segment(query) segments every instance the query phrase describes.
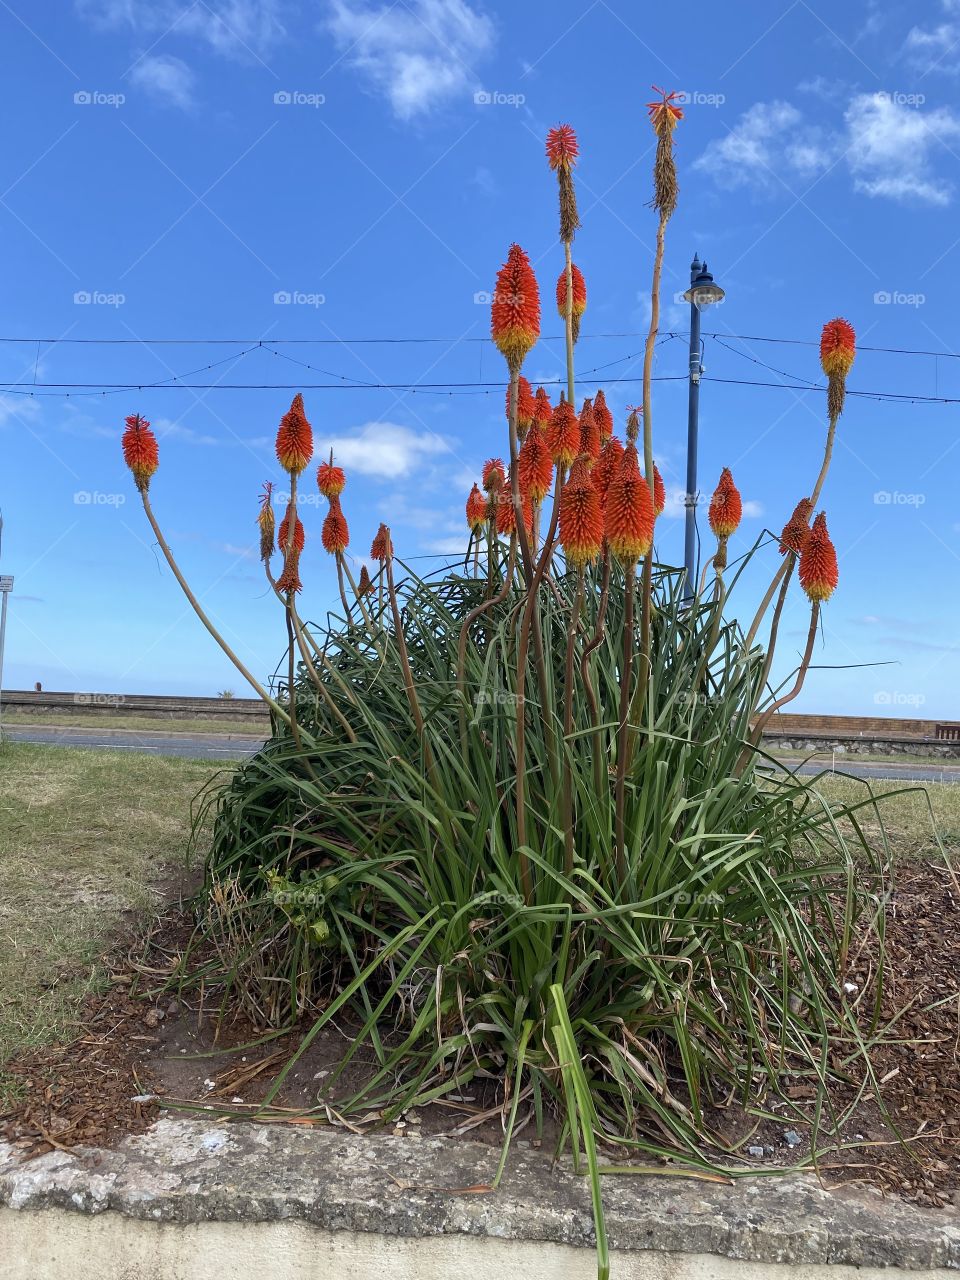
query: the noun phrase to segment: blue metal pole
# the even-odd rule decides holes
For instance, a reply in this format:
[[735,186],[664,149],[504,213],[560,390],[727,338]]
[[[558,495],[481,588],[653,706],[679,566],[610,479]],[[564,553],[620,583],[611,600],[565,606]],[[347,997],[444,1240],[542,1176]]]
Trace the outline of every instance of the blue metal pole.
[[[685,568],[684,599],[690,599],[694,593],[697,573],[696,552],[697,459],[698,445],[699,393],[701,371],[701,332],[700,311],[696,303],[691,300],[689,368],[687,455],[685,505]],[[691,267],[691,287],[701,271],[701,262],[696,256]]]

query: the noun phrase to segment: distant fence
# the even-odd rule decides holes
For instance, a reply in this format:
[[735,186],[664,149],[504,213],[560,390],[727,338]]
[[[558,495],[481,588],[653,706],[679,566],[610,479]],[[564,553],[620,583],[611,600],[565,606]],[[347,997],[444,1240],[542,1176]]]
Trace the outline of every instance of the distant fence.
[[776,714],[767,729],[767,736],[793,737],[797,736],[889,739],[894,738],[952,741],[960,740],[960,722],[952,722],[890,717],[868,717]]
[[60,715],[67,717],[79,714],[92,714],[151,717],[162,719],[208,719],[269,722],[269,714],[265,704],[257,698],[237,698],[191,697],[164,695],[117,694],[105,692],[47,692],[4,690],[0,696],[4,710],[29,714]]

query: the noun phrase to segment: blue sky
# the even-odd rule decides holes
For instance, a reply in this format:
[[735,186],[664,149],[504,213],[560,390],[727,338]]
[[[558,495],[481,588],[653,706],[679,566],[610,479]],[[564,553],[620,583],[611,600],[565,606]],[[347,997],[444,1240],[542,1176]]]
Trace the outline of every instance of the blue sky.
[[[849,387],[909,397],[960,397],[955,286],[960,260],[960,0],[759,3],[642,7],[619,0],[515,4],[500,0],[312,0],[82,0],[39,6],[13,0],[0,6],[7,69],[0,89],[8,122],[0,165],[0,337],[45,341],[0,342],[0,499],[5,523],[1,569],[14,574],[4,683],[9,687],[209,693],[241,683],[193,618],[153,544],[118,446],[124,415],[139,410],[161,434],[161,468],[151,488],[156,511],[192,584],[249,665],[266,674],[282,655],[283,621],[260,576],[253,525],[261,483],[282,478],[271,449],[278,419],[301,384],[319,448],[333,446],[349,477],[344,504],[358,556],[383,518],[406,556],[440,556],[463,543],[463,501],[482,460],[505,449],[500,388],[383,390],[361,384],[498,383],[504,375],[483,301],[513,239],[529,250],[545,296],[543,335],[524,370],[534,382],[559,375],[563,352],[551,299],[560,264],[554,182],[542,154],[547,127],[568,120],[580,135],[578,260],[590,294],[576,361],[583,377],[603,378],[618,422],[639,393],[636,378],[649,305],[652,137],[644,116],[652,82],[685,93],[689,105],[676,137],[682,201],[668,232],[663,327],[681,334],[658,347],[654,447],[673,497],[657,537],[662,559],[681,558],[687,307],[676,303],[695,251],[706,257],[728,299],[707,313],[701,422],[701,488],[708,496],[723,465],[730,465],[748,504],[739,546],[784,521],[817,474],[824,431],[824,396],[815,345],[824,320],[845,314],[863,346],[943,354],[859,353]],[[960,718],[958,405],[850,397],[823,501],[841,560],[841,586],[825,610],[822,646],[798,710]],[[304,613],[320,618],[336,594],[316,507],[307,510]],[[779,669],[788,670],[806,635],[807,605],[798,590],[785,620]],[[174,378],[214,386],[80,394],[76,384],[138,386]],[[744,613],[778,558],[771,550],[746,586]]]

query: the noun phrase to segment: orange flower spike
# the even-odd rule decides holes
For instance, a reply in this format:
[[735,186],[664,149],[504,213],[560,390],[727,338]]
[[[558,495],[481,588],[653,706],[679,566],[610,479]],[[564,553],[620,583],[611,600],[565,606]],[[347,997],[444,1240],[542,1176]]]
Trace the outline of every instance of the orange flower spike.
[[[279,528],[277,540],[278,551],[285,555],[288,549],[289,523],[292,505],[288,504],[287,510]],[[300,519],[296,516],[293,536],[294,540],[293,544],[294,550],[298,553],[303,551],[305,539],[304,527]]]
[[580,443],[579,450],[580,454],[585,455],[591,460],[591,465],[599,459],[601,448],[600,428],[595,415],[591,400],[585,398],[579,418],[580,426]]
[[720,480],[711,500],[708,516],[711,529],[717,538],[729,538],[736,530],[742,518],[742,500],[734,482],[729,468],[723,468]]
[[501,459],[494,458],[489,460],[484,464],[482,472],[482,486],[488,493],[493,489],[501,487],[505,483],[506,477],[504,465]]
[[[601,504],[605,507],[610,486],[617,473],[624,451],[623,445],[617,437],[611,434],[603,445],[600,456],[593,469],[591,478],[600,497]],[[596,404],[593,409],[596,413]]]
[[330,462],[321,463],[317,470],[317,483],[320,494],[329,499],[339,496],[343,491],[346,481],[345,474],[341,468]]
[[[581,318],[586,308],[587,296],[585,281],[581,272],[575,264],[571,264],[571,272],[573,301],[572,310],[572,330],[574,343],[578,340],[579,336]],[[560,318],[565,319],[567,314],[566,305],[567,300],[566,273],[565,268],[558,277],[556,292],[557,307]]]
[[302,590],[302,584],[299,575],[299,552],[295,550],[287,556],[282,573],[276,584],[277,590],[282,593],[291,592],[295,593]]
[[357,588],[357,595],[362,597],[373,593],[374,587],[369,575],[367,567],[364,563],[361,567]]
[[654,494],[653,496],[655,517],[659,517],[665,508],[666,502],[665,485],[661,474],[655,462],[654,464]]
[[836,420],[843,411],[847,376],[855,358],[856,350],[854,329],[845,319],[837,317],[824,325],[821,336],[820,352],[822,368],[828,379],[828,411],[831,419]]
[[547,444],[554,461],[561,466],[569,466],[578,454],[580,445],[580,430],[577,416],[572,406],[561,395],[561,400],[553,411],[550,426],[546,434]]
[[276,439],[276,454],[279,462],[292,476],[296,476],[305,469],[313,453],[313,439],[311,426],[305,415],[302,395],[297,392],[288,411],[281,420]]
[[[496,508],[496,530],[499,535],[506,537],[511,536],[516,530],[515,510],[512,497],[509,491],[503,489],[495,500]],[[521,494],[521,509],[524,528],[528,533],[532,533],[533,521],[532,503],[529,494]]]
[[838,565],[836,551],[828,533],[825,512],[817,514],[801,552],[799,572],[800,583],[812,603],[828,600],[838,584]]
[[518,456],[518,480],[522,495],[541,503],[553,484],[553,464],[549,448],[539,425],[535,420],[529,429]]
[[579,146],[574,129],[568,123],[551,128],[548,132],[546,142],[546,153],[551,169],[555,170],[572,168],[576,163],[579,152]]
[[487,502],[476,483],[472,487],[467,500],[465,509],[467,522],[471,530],[475,531],[485,523],[487,511]]
[[553,409],[548,394],[542,386],[537,388],[535,399],[534,419],[539,423],[542,429],[546,430],[552,418]]
[[257,521],[260,531],[260,553],[261,559],[265,564],[269,562],[272,556],[275,530],[275,516],[272,504],[273,483],[267,481],[264,485]]
[[655,516],[649,485],[640,473],[638,453],[634,442],[630,441],[626,447],[615,476],[608,490],[605,508],[605,531],[610,548],[620,561],[626,564],[634,564],[649,553],[653,539]]
[[803,498],[797,505],[790,519],[782,530],[780,542],[780,555],[786,555],[791,552],[796,555],[801,554],[806,541],[810,533],[809,522],[812,511],[812,501],[808,498]]
[[672,130],[683,117],[682,108],[675,102],[679,94],[675,91],[668,94],[658,86],[652,85],[653,91],[661,95],[659,100],[646,104],[651,122],[655,131],[659,134],[662,128],[666,127]]
[[[517,396],[517,421],[518,435],[521,441],[524,439],[526,432],[534,418],[536,403],[529,381],[521,375],[518,379]],[[506,391],[505,414],[509,422],[510,406],[510,389],[509,384]]]
[[393,556],[392,538],[389,527],[381,523],[371,545],[370,558],[375,561],[382,562]]
[[560,499],[559,518],[559,539],[569,564],[581,570],[599,555],[603,541],[604,525],[600,498],[590,476],[591,459],[581,454],[572,467]]
[[559,186],[560,221],[560,238],[566,245],[571,242],[577,229],[580,225],[572,173],[579,154],[579,147],[575,132],[570,125],[565,124],[549,129],[546,141],[546,154],[551,167],[556,172]]
[[597,392],[593,404],[593,409],[600,431],[601,442],[605,443],[613,434],[614,425],[613,416],[606,403],[604,391],[601,387]]
[[322,527],[321,538],[324,549],[331,554],[342,553],[347,547],[349,543],[349,535],[347,523],[342,511],[339,497],[334,496],[330,501],[329,510]]
[[498,273],[491,310],[491,331],[493,340],[505,358],[511,373],[518,371],[525,357],[538,339],[540,331],[540,301],[538,284],[527,255],[519,245],[513,244],[510,248],[507,261]]
[[138,414],[125,417],[126,426],[122,438],[122,446],[124,461],[133,474],[138,490],[145,492],[149,486],[149,481],[158,468],[159,458],[157,438],[150,427],[150,423]]

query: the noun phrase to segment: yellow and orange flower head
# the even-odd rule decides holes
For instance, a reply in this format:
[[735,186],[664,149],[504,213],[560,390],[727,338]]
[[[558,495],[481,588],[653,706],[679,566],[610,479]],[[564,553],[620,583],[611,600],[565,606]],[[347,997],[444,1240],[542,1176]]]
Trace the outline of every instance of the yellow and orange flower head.
[[510,246],[507,261],[498,273],[491,309],[491,331],[493,340],[505,358],[511,373],[519,370],[526,355],[536,342],[540,332],[540,297],[536,278],[526,253],[517,243]]
[[596,418],[590,398],[584,400],[579,418],[580,426],[580,442],[579,451],[581,455],[586,455],[590,460],[590,466],[599,459],[601,448],[600,428]]
[[855,358],[856,350],[854,329],[845,319],[837,317],[824,325],[821,337],[820,351],[822,368],[828,379],[828,412],[833,421],[843,412],[847,376]]
[[317,471],[317,483],[320,494],[329,499],[339,496],[343,491],[346,481],[344,471],[339,467],[334,465],[332,461],[319,464]]
[[471,530],[475,531],[483,525],[487,515],[487,501],[481,492],[476,482],[472,488],[467,500],[465,510],[467,522]]
[[150,423],[138,414],[125,417],[126,426],[122,438],[122,446],[124,461],[133,474],[138,490],[146,493],[151,478],[158,468],[159,458],[157,438],[150,427]]
[[838,583],[838,565],[836,551],[828,533],[825,514],[821,512],[816,517],[801,551],[799,573],[800,583],[811,602],[825,601],[831,596]]
[[370,578],[367,567],[364,563],[361,567],[357,588],[357,595],[361,597],[371,594],[374,590],[373,584]]
[[279,462],[293,477],[304,471],[313,453],[313,439],[311,426],[305,414],[302,395],[297,393],[292,402],[290,408],[281,420],[276,439],[276,454]]
[[600,431],[601,443],[605,443],[613,434],[614,425],[613,416],[607,405],[603,389],[599,388],[596,394],[593,405],[594,412]]
[[347,547],[349,543],[349,535],[347,523],[342,511],[339,497],[334,496],[330,501],[328,512],[322,527],[321,536],[323,547],[330,554],[342,553]]
[[548,394],[541,385],[536,391],[535,397],[534,420],[538,422],[542,429],[546,430],[552,418],[553,409]]
[[590,475],[591,460],[582,454],[574,463],[560,497],[559,518],[559,538],[568,564],[581,570],[599,555],[604,537],[604,522],[600,499]]
[[557,173],[560,205],[560,238],[565,243],[571,242],[580,223],[578,214],[572,172],[579,154],[579,147],[575,132],[570,125],[565,124],[549,129],[546,141],[546,154],[551,167]]
[[780,555],[786,555],[790,553],[797,555],[801,554],[810,532],[809,523],[813,505],[809,498],[803,498],[797,505],[791,517],[782,530],[780,541]]
[[[287,554],[292,505],[289,503],[279,528],[277,539],[278,550],[283,554]],[[303,551],[305,538],[304,527],[299,517],[295,517],[295,521],[293,537],[293,548],[298,553]]]
[[666,502],[665,487],[663,479],[655,462],[654,464],[654,492],[653,496],[655,517],[659,517],[665,508]]
[[634,564],[649,553],[653,540],[655,517],[649,485],[640,473],[638,454],[635,443],[629,440],[608,491],[604,511],[606,536],[611,550],[623,564]]
[[561,400],[553,411],[550,425],[546,433],[546,441],[554,462],[561,466],[568,467],[578,455],[580,443],[580,429],[577,416],[572,406],[563,397],[561,392]]
[[393,548],[391,535],[389,527],[381,523],[371,545],[370,559],[382,563],[393,556]]
[[538,503],[542,502],[552,485],[553,479],[553,464],[550,452],[539,424],[535,420],[529,429],[518,456],[518,482],[523,495]]
[[282,572],[276,584],[277,590],[282,593],[291,592],[296,593],[302,591],[302,584],[299,575],[299,552],[295,550],[287,555]]
[[[504,487],[499,493],[495,501],[496,514],[495,518],[497,534],[508,537],[516,532],[515,510],[512,495],[509,489]],[[529,535],[532,531],[533,523],[532,501],[529,495],[521,494],[521,509],[524,528]]]
[[[572,335],[575,343],[579,337],[581,318],[586,308],[587,298],[587,292],[584,277],[576,264],[571,264],[572,294]],[[566,270],[564,269],[558,278],[556,291],[557,307],[560,318],[565,320],[567,313],[567,287]]]
[[489,493],[493,490],[498,489],[504,485],[506,477],[504,465],[500,458],[488,459],[482,470],[482,486]]
[[260,558],[266,565],[272,557],[275,529],[275,516],[272,503],[273,484],[268,481],[264,485],[260,501],[260,508],[257,518],[257,522],[260,532]]
[[654,194],[652,205],[664,218],[669,218],[675,210],[678,196],[678,188],[673,151],[673,132],[677,124],[683,117],[683,111],[676,102],[677,92],[668,93],[654,85],[653,90],[660,95],[659,99],[647,104],[651,123],[658,140],[654,169]]
[[708,516],[711,529],[717,538],[729,538],[736,530],[742,518],[742,498],[734,482],[729,468],[724,468],[710,503]]
[[603,445],[600,456],[593,469],[591,477],[601,501],[601,505],[605,508],[607,498],[610,486],[617,473],[624,451],[623,445],[617,437],[611,434]]
[[[518,437],[522,442],[529,427],[534,418],[536,402],[529,381],[521,374],[518,379],[517,392],[517,423]],[[510,414],[510,386],[508,385],[506,393],[505,413],[508,421]]]

